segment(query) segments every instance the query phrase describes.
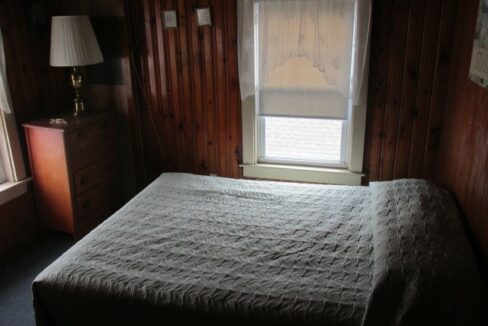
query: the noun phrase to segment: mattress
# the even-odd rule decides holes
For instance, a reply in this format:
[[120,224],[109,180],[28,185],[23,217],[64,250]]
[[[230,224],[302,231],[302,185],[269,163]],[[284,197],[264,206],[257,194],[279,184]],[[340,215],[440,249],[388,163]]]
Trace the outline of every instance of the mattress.
[[447,325],[459,322],[482,325],[485,321],[486,293],[464,235],[457,211],[448,194],[424,180],[405,180],[373,184],[369,187],[332,186],[240,180],[173,173],[162,175],[105,222],[80,241],[40,274],[33,282],[34,306],[38,325],[259,325],[379,325],[430,324],[442,321]]

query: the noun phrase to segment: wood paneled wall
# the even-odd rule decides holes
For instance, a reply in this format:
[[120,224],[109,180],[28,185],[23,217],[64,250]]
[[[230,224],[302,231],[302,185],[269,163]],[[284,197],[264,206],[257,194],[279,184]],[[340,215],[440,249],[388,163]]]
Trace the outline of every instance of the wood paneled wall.
[[[139,116],[131,120],[141,121],[140,134],[141,161],[149,181],[162,171],[179,171],[237,177],[242,176],[238,165],[241,150],[240,101],[238,97],[238,82],[235,47],[235,1],[206,1],[146,0],[141,2],[139,27],[137,45],[141,50],[141,76],[137,77],[143,85],[145,105],[136,112]],[[457,0],[374,0],[374,4],[366,146],[364,164],[365,182],[406,177],[420,177],[432,179],[436,167],[449,72]],[[195,23],[194,7],[211,6],[215,26],[198,28]],[[164,9],[177,9],[179,29],[163,29],[161,13]]]
[[463,1],[458,10],[454,43],[454,49],[449,90],[444,125],[441,140],[441,148],[438,163],[437,181],[451,191],[456,198],[469,224],[486,256],[488,258],[488,90],[481,87],[468,80],[474,34],[477,16],[478,1]]
[[[6,55],[7,70],[16,120],[19,127],[19,135],[25,150],[24,132],[20,124],[37,118],[52,116],[58,113],[71,110],[73,93],[68,83],[68,69],[49,67],[50,29],[51,15],[76,14],[88,14],[92,16],[115,16],[122,17],[124,13],[124,0],[94,0],[90,1],[56,0],[33,1],[29,0],[1,0],[0,5],[0,25],[4,39]],[[38,225],[30,188],[28,193],[12,201],[0,206],[0,257],[13,253],[16,249],[24,244],[35,240],[38,233]],[[123,85],[103,85],[89,86],[86,92],[88,110],[116,110],[121,121],[120,148],[124,156],[124,190],[128,197],[135,191],[131,178],[132,170],[130,150],[125,132],[129,124],[126,111],[131,92],[130,79]],[[128,52],[123,54],[124,76],[129,75]],[[127,32],[121,31],[119,37],[127,42]],[[24,163],[28,164],[27,156]],[[126,20],[120,17],[121,22]]]
[[13,103],[15,108],[15,116],[18,124],[49,114],[66,110],[66,104],[71,102],[71,90],[67,84],[68,74],[66,70],[49,67],[50,27],[50,17],[59,7],[58,0],[45,1],[36,15],[32,15],[34,1],[24,0],[1,0],[0,5],[0,25],[4,38],[7,69]]
[[374,0],[373,22],[367,127],[364,167],[365,181],[388,180],[399,178],[412,177],[432,179],[438,163],[439,138],[442,126],[452,45],[452,34],[454,30],[457,0]]
[[[241,132],[235,45],[235,1],[207,0],[180,1],[174,0],[145,0],[138,4],[141,18],[136,33],[139,37],[135,46],[141,48],[140,79],[144,89],[145,106],[136,111],[140,116],[132,120],[141,121],[140,134],[141,162],[151,179],[162,171],[181,171],[239,177],[240,143]],[[436,167],[449,72],[457,0],[374,0],[369,103],[364,167],[365,181],[410,177],[421,177],[431,179]],[[195,23],[194,7],[212,7],[213,27],[198,28]],[[177,9],[180,28],[164,30],[160,12],[165,9]]]
[[[469,82],[467,78],[477,3],[454,0],[374,0],[367,130],[364,166],[367,181],[409,177],[420,177],[436,180],[453,192],[484,249],[488,254],[488,220],[486,216],[488,191],[488,134],[487,91]],[[235,177],[240,177],[241,141],[240,101],[237,75],[236,2],[227,0],[124,0],[131,26],[133,61],[125,60],[124,70],[130,90],[125,95],[129,101],[128,114],[132,149],[137,159],[136,170],[142,186],[164,171],[179,171]],[[69,87],[63,88],[65,72],[48,67],[49,25],[33,25],[29,13],[30,0],[6,0],[0,2],[0,22],[7,46],[7,60],[12,79],[13,97],[18,123],[54,112],[63,111],[71,96]],[[19,216],[23,216],[17,239],[30,234],[35,221],[30,193],[0,209],[0,223],[10,225]],[[213,27],[196,27],[194,7],[211,7]],[[46,17],[60,9],[73,8],[74,0],[46,0],[45,5]],[[178,29],[163,29],[161,13],[165,9],[178,11]],[[111,14],[115,4],[120,9],[121,0],[105,0],[105,4],[97,9]],[[10,214],[11,220],[1,219]]]
[[[213,174],[229,177],[241,177],[241,115],[237,65],[237,46],[236,1],[220,0],[145,0],[138,2],[129,2],[128,7],[132,18],[136,38],[134,48],[140,61],[134,64],[138,67],[133,80],[142,91],[139,99],[140,107],[133,114],[132,122],[140,121],[139,134],[140,160],[146,173],[146,181],[151,180],[164,171],[177,171],[201,174]],[[210,7],[212,16],[212,26],[197,27],[195,8]],[[162,19],[162,10],[177,10],[178,29],[164,29]]]
[[8,202],[0,206],[0,259],[10,255],[16,251],[21,247],[30,243],[36,239],[39,234],[38,223],[37,219],[34,213],[34,204],[32,196],[32,191],[30,188],[27,193]]
[[[0,25],[4,41],[8,77],[9,81],[16,120],[19,126],[19,136],[24,144],[24,132],[20,127],[21,123],[50,113],[63,111],[71,96],[70,87],[63,88],[58,86],[66,83],[67,75],[65,71],[50,68],[48,64],[49,60],[49,48],[50,30],[49,17],[56,4],[52,1],[44,1],[42,11],[33,16],[32,6],[34,2],[26,0],[1,0],[0,5]],[[16,251],[19,247],[35,240],[38,234],[38,226],[31,189],[29,188],[28,192],[20,197],[10,202],[0,205],[0,258]],[[26,155],[24,162],[28,162]]]
[[367,129],[364,168],[366,175],[365,182],[410,177],[430,179],[444,186],[454,194],[467,221],[486,257],[488,257],[488,133],[488,91],[469,81],[468,76],[478,5],[478,1],[438,0],[375,0],[372,38]]

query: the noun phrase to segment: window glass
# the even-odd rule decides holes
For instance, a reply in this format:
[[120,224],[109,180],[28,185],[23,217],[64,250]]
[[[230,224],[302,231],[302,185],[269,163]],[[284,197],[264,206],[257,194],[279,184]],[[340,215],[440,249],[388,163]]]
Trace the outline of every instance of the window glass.
[[287,161],[298,163],[322,165],[329,163],[334,163],[339,164],[344,162],[344,146],[345,122],[341,120],[300,118],[278,117],[263,117],[261,122],[263,139],[262,144],[261,161]]

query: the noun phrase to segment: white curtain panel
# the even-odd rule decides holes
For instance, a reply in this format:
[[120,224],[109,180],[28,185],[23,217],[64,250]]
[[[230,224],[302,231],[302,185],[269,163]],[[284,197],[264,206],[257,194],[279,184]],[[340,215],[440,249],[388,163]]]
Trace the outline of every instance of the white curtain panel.
[[356,0],[356,19],[355,32],[353,40],[353,69],[351,89],[353,104],[358,106],[363,84],[367,82],[366,69],[368,54],[368,50],[370,42],[372,7],[372,0]]
[[6,64],[3,39],[2,32],[0,29],[0,110],[2,110],[6,113],[11,113],[12,111],[10,92],[7,77]]
[[[239,74],[242,100],[257,94],[260,102],[260,111],[261,115],[322,116],[337,118],[345,118],[349,100],[357,104],[364,77],[371,18],[371,0],[238,0],[238,34]],[[302,103],[298,114],[297,103]]]

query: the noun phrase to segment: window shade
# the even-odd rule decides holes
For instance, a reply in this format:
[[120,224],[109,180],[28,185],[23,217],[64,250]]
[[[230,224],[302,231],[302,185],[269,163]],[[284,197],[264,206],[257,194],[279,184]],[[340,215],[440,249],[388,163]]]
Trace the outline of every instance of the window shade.
[[255,28],[255,39],[257,68],[259,99],[259,114],[264,115],[299,116],[333,118],[347,118],[350,82],[352,44],[354,21],[354,0],[333,1],[315,0],[289,0],[285,1],[257,1],[254,6]]
[[[242,100],[250,96],[262,96],[262,103],[272,101],[269,91],[274,95],[278,92],[305,90],[312,88],[312,92],[324,90],[323,100],[325,105],[336,103],[336,107],[328,107],[321,115],[329,117],[342,116],[345,109],[343,105],[346,99],[357,105],[363,81],[366,62],[371,16],[371,0],[238,0],[238,35],[239,75]],[[308,107],[317,107],[319,103],[310,101],[300,108],[298,115],[317,116],[316,112]],[[278,109],[264,108],[261,115],[276,115]],[[333,97],[326,101],[326,94]],[[282,114],[289,115],[288,108]]]
[[316,118],[347,119],[348,113],[348,98],[338,91],[334,90],[313,89],[285,88],[271,88],[268,87],[260,89],[259,96],[259,114],[263,116],[304,117]]

